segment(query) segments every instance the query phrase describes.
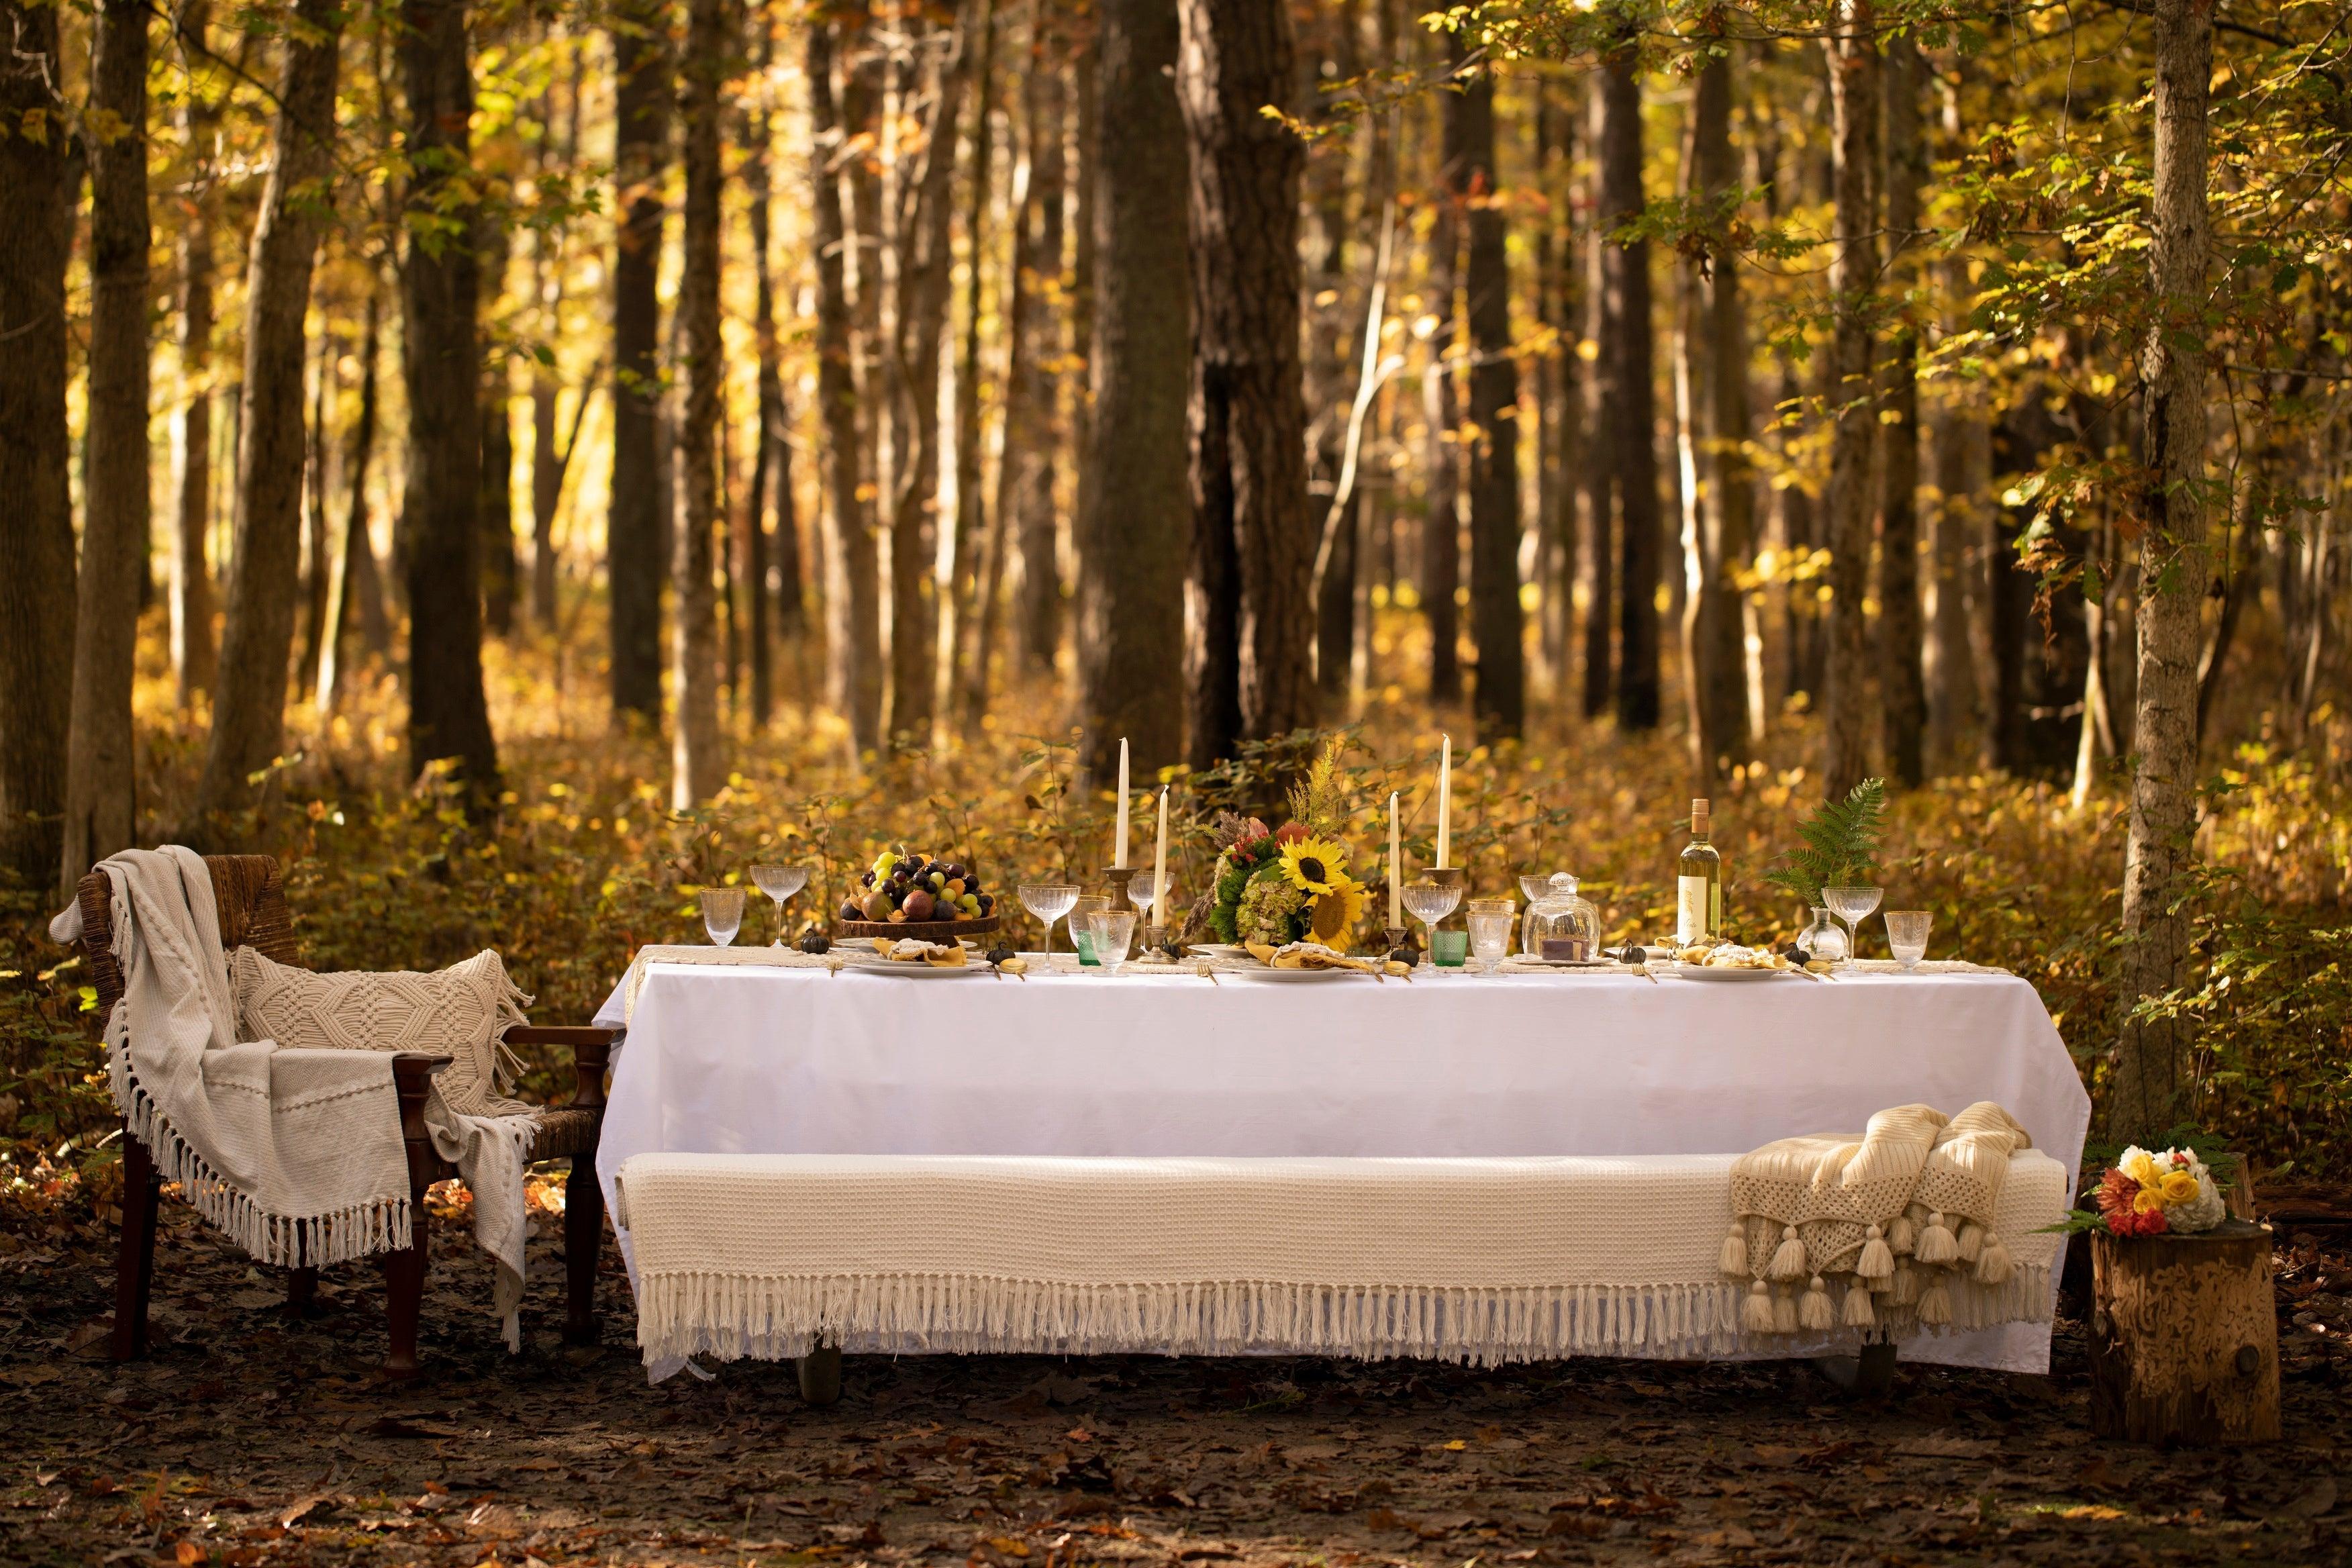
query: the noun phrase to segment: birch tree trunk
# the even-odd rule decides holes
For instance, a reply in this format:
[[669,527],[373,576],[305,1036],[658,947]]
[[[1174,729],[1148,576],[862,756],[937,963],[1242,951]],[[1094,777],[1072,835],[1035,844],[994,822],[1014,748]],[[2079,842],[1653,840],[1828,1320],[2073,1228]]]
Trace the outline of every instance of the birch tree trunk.
[[213,724],[205,764],[183,836],[218,840],[218,819],[248,807],[255,796],[251,776],[265,770],[279,752],[296,605],[306,441],[304,409],[305,323],[314,258],[325,216],[317,187],[331,169],[341,9],[329,0],[301,0],[296,15],[305,26],[286,38],[271,165],[253,237],[246,303],[246,349],[239,422],[238,501]]
[[2147,490],[2139,497],[2142,526],[2137,700],[2130,816],[2123,900],[2125,1008],[2105,1108],[2108,1136],[2140,1141],[2162,1138],[2187,1115],[2191,1033],[2185,1020],[2133,1018],[2129,1010],[2181,984],[2189,955],[2191,923],[2187,904],[2195,861],[2197,685],[2201,607],[2210,583],[2203,315],[2211,237],[2208,212],[2208,119],[2212,56],[2210,0],[2154,0],[2154,159],[2149,261],[2155,311],[2139,359]]
[[[205,94],[192,90],[184,96],[179,117],[183,137],[200,161],[192,178],[193,196],[184,207],[181,236],[180,388],[184,404],[175,447],[175,508],[169,555],[170,648],[177,699],[184,709],[196,693],[211,691],[215,679],[214,595],[206,552],[211,526],[214,295],[214,191],[208,148],[216,116]],[[179,29],[195,48],[208,45],[209,0],[191,0],[182,12]]]
[[682,489],[671,573],[677,587],[671,652],[671,677],[675,711],[671,799],[674,810],[689,811],[713,796],[725,781],[725,759],[718,710],[718,638],[714,537],[719,525],[718,430],[725,376],[725,353],[720,333],[720,89],[730,51],[723,0],[691,0],[682,75],[685,176],[683,259],[677,303],[685,351],[686,396],[677,426],[676,482]]
[[616,719],[632,716],[658,726],[662,703],[661,591],[664,574],[660,420],[660,310],[658,287],[665,214],[662,186],[667,162],[673,80],[663,0],[621,0],[612,26],[615,74],[614,207],[619,217],[613,265],[613,460],[607,529],[612,649],[612,698]]
[[1612,233],[1638,221],[1646,206],[1642,184],[1642,98],[1631,39],[1603,63],[1601,88],[1602,116],[1597,151],[1601,168],[1601,282],[1612,342],[1603,362],[1610,418],[1611,454],[1620,513],[1619,628],[1615,713],[1621,731],[1655,729],[1661,716],[1659,614],[1655,596],[1661,572],[1660,479],[1656,459],[1652,297],[1647,239],[1617,237]]
[[1831,590],[1826,677],[1824,788],[1828,799],[1843,798],[1867,773],[1869,633],[1864,611],[1872,544],[1871,479],[1878,404],[1874,379],[1871,294],[1877,268],[1873,174],[1877,161],[1880,66],[1873,0],[1840,0],[1830,58],[1832,111],[1832,174],[1836,226],[1830,276],[1835,319],[1830,401],[1835,419],[1827,500]]
[[1314,722],[1312,569],[1317,540],[1307,516],[1300,366],[1298,211],[1304,150],[1294,132],[1262,110],[1290,104],[1296,86],[1289,12],[1255,0],[1181,0],[1181,47],[1177,85],[1192,159],[1189,216],[1192,268],[1192,377],[1189,412],[1194,552],[1190,757],[1200,765],[1231,755],[1235,739],[1274,737]]
[[[414,773],[438,761],[451,760],[471,813],[486,815],[496,807],[500,780],[481,671],[479,260],[472,246],[456,237],[438,247],[412,244],[403,273],[409,437],[405,510],[410,547],[406,566],[410,618],[408,762]],[[399,53],[414,171],[405,195],[409,210],[436,211],[456,195],[446,189],[471,159],[469,122],[474,105],[465,0],[404,0]]]
[[816,297],[817,400],[824,431],[820,465],[826,536],[824,603],[829,702],[849,725],[853,747],[863,754],[880,746],[881,658],[878,631],[878,567],[874,521],[862,482],[862,437],[844,253],[847,243],[842,193],[844,176],[835,163],[847,154],[835,89],[836,23],[820,16],[809,22],[803,63],[811,112],[811,202],[817,279]]
[[[1919,562],[1919,431],[1916,365],[1920,339],[1916,310],[1907,303],[1895,318],[1888,349],[1885,409],[1880,420],[1881,466],[1878,664],[1887,766],[1897,784],[1916,787],[1925,777],[1924,741],[1927,718]],[[1914,39],[1900,33],[1889,39],[1885,58],[1885,222],[1889,248],[1889,286],[1907,290],[1918,270],[1913,258],[1920,245],[1920,191],[1927,174],[1927,151],[1922,134],[1920,107],[1924,65]]]
[[134,843],[135,763],[131,689],[150,517],[148,306],[150,231],[147,172],[148,12],[142,0],[100,0],[93,17],[90,106],[105,121],[91,132],[91,302],[88,369],[86,510],[77,589],[60,889],[68,900],[89,867]]
[[1076,637],[1084,766],[1095,779],[1114,776],[1118,740],[1128,738],[1134,763],[1149,771],[1178,763],[1184,754],[1184,711],[1174,681],[1185,657],[1184,605],[1171,587],[1185,574],[1191,524],[1187,462],[1190,330],[1185,128],[1175,78],[1180,51],[1179,0],[1105,0],[1098,12],[1098,125],[1090,202],[1098,274],[1091,291],[1090,400],[1091,413],[1079,453],[1083,472],[1076,535],[1079,562]]
[[[1473,703],[1481,743],[1517,737],[1525,724],[1524,620],[1518,564],[1521,526],[1518,458],[1518,372],[1515,355],[1505,218],[1495,153],[1494,76],[1481,68],[1459,93],[1460,162],[1453,164],[1460,188],[1468,198],[1465,308],[1473,358],[1469,380],[1467,468],[1471,542],[1470,574],[1472,633],[1478,658]],[[1467,41],[1464,33],[1455,32],[1456,48]]]

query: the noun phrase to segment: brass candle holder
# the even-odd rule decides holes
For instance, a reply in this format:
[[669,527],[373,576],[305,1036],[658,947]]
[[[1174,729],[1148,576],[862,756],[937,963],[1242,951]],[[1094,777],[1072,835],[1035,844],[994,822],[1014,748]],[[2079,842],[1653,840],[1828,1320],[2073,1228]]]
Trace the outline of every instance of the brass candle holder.
[[1139,868],[1105,868],[1098,870],[1097,876],[1102,884],[1104,895],[1109,900],[1108,909],[1136,912],[1136,908],[1129,897],[1129,883],[1139,873]]

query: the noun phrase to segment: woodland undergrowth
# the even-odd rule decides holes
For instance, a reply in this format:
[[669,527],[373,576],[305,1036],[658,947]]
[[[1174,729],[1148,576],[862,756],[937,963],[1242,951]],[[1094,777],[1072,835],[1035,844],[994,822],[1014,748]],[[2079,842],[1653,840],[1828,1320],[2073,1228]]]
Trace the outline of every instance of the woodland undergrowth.
[[[755,893],[740,942],[793,936],[828,918],[856,870],[893,842],[967,860],[998,890],[1042,878],[1086,879],[1108,859],[1112,795],[1076,780],[1061,688],[1040,684],[1003,694],[990,716],[960,724],[942,747],[855,766],[836,721],[788,700],[759,737],[735,723],[731,783],[708,807],[684,815],[667,809],[668,747],[657,735],[613,731],[600,668],[524,637],[489,651],[492,700],[506,782],[497,819],[469,823],[444,780],[407,778],[397,681],[377,671],[327,723],[298,707],[260,810],[228,837],[282,859],[306,960],[318,968],[426,968],[498,947],[548,1022],[586,1020],[642,943],[701,940],[696,890],[741,881],[755,860],[803,861],[815,872],[782,922]],[[2269,1172],[2331,1182],[2352,1173],[2352,720],[2323,712],[2299,749],[2243,743],[2213,767],[2206,786],[2196,984],[2161,1002],[2198,1020],[2200,1124]],[[2114,773],[2076,810],[2063,783],[1957,772],[1894,799],[1880,876],[1889,905],[1934,910],[1932,952],[2011,968],[2038,987],[2096,1097],[2116,1019],[2116,973],[2126,803]],[[1666,932],[1690,785],[1679,733],[1640,736],[1548,714],[1525,743],[1474,748],[1457,723],[1454,843],[1475,892],[1512,893],[1520,871],[1575,871],[1613,940]],[[88,1179],[109,1186],[116,1158],[93,994],[81,962],[47,939],[54,892],[8,885],[0,900],[0,1214],[50,1203]],[[1816,723],[1799,711],[1779,717],[1758,762],[1714,788],[1714,837],[1726,858],[1727,921],[1747,940],[1785,939],[1806,917],[1761,878],[1818,794]],[[1408,871],[1430,860],[1439,724],[1414,693],[1389,686],[1342,732],[1354,810],[1351,872],[1379,883],[1390,791],[1401,792]],[[1207,823],[1225,805],[1268,812],[1316,738],[1299,735],[1206,775],[1138,773],[1133,853],[1148,861],[1152,817],[1140,792],[1169,783],[1176,903],[1190,903],[1213,858]],[[170,834],[201,765],[205,714],[178,709],[161,668],[141,679],[142,820],[150,842]],[[1034,922],[1013,910],[1014,940],[1035,945]],[[1884,954],[1883,934],[1867,922],[1864,952]],[[538,1062],[533,1088],[557,1087],[549,1063]]]

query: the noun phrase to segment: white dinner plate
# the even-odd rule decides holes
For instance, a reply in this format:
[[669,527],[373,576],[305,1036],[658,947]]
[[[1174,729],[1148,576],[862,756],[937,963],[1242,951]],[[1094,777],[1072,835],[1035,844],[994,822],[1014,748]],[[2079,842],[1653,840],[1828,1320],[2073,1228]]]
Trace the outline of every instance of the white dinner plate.
[[1226,943],[1199,943],[1190,945],[1187,950],[1190,954],[1223,959],[1255,960],[1244,945]]
[[887,960],[876,956],[868,958],[852,958],[846,965],[864,972],[915,978],[946,977],[989,973],[991,966],[983,963],[968,962],[961,966],[943,966]]
[[1705,982],[1755,982],[1797,977],[1792,971],[1706,966],[1678,963],[1674,972],[1683,977]]

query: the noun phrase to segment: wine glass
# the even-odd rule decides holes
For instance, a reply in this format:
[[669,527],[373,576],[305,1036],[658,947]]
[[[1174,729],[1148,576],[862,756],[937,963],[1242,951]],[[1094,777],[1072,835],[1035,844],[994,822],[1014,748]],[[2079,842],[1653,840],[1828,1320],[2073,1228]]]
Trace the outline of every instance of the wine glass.
[[[1155,890],[1150,879],[1139,877],[1130,882],[1129,889],[1129,900],[1137,909],[1139,924],[1148,934],[1166,921],[1166,911],[1162,910],[1156,922],[1151,912],[1162,895]],[[1176,881],[1171,875],[1167,881],[1164,893],[1171,902]]]
[[1137,919],[1134,911],[1105,908],[1092,911],[1087,918],[1087,923],[1098,965],[1106,974],[1116,974],[1127,960],[1133,938]]
[[1875,886],[1841,886],[1822,889],[1823,901],[1831,911],[1845,923],[1847,930],[1849,959],[1860,956],[1856,923],[1878,908],[1884,891]]
[[1052,930],[1054,923],[1070,911],[1078,900],[1080,889],[1076,884],[1019,884],[1016,892],[1024,907],[1045,926],[1045,953],[1050,968]]
[[772,900],[775,909],[779,941],[782,937],[783,905],[805,887],[810,878],[810,868],[803,865],[756,864],[751,868],[751,878],[760,889]]
[[1402,890],[1402,900],[1407,912],[1425,926],[1425,948],[1430,950],[1424,960],[1424,965],[1433,964],[1433,926],[1451,913],[1460,901],[1463,890],[1460,886],[1423,879],[1406,885]]
[[1511,900],[1507,898],[1470,900],[1467,917],[1471,952],[1486,973],[1496,972],[1507,952],[1511,932],[1517,922],[1516,908]]
[[707,933],[714,945],[722,947],[730,945],[740,926],[746,896],[740,888],[706,888],[700,891],[700,903]]
[[1925,910],[1889,910],[1884,915],[1891,952],[1906,973],[1913,971],[1924,957],[1932,923],[1932,912]]

